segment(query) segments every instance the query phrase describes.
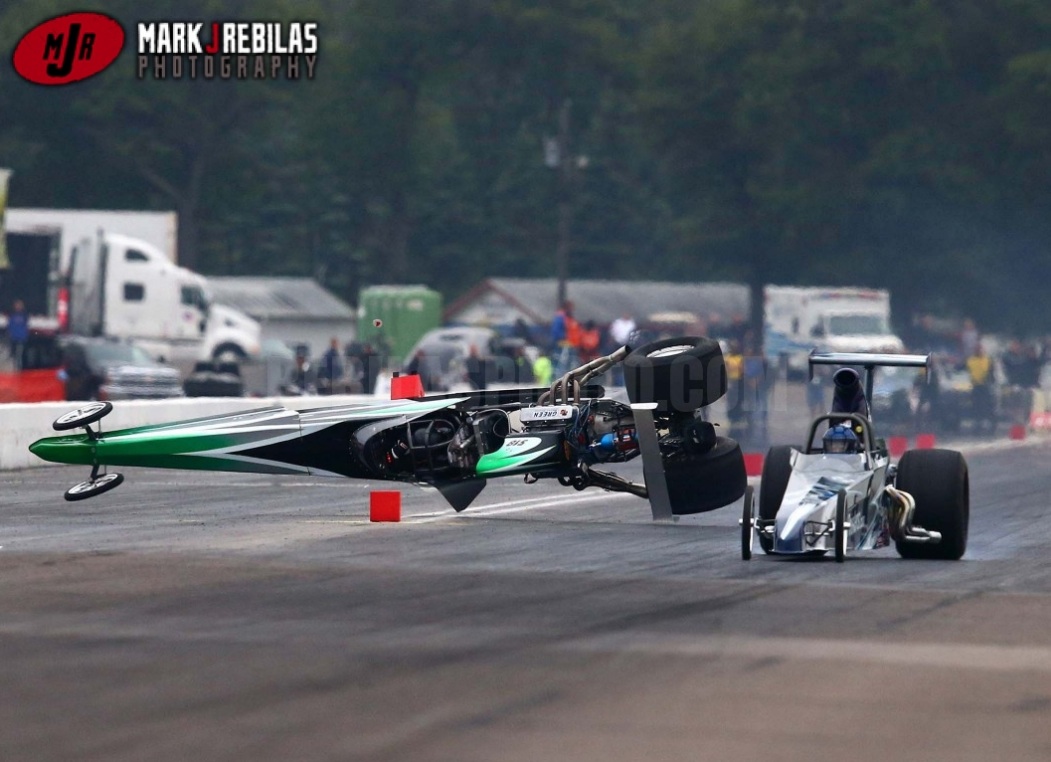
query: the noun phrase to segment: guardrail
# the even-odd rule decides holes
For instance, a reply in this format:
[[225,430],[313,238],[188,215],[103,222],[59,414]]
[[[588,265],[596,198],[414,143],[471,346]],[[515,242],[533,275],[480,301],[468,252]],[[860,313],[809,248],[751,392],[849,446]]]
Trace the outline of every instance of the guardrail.
[[[180,398],[165,400],[135,400],[115,402],[113,411],[101,421],[102,430],[108,431],[155,423],[162,423],[278,405],[294,409],[305,409],[344,404],[375,402],[385,398],[368,395],[334,395],[330,396],[192,398]],[[43,437],[56,435],[51,425],[54,419],[84,403],[66,401],[0,405],[0,471],[51,465],[33,456],[28,449],[31,443]]]

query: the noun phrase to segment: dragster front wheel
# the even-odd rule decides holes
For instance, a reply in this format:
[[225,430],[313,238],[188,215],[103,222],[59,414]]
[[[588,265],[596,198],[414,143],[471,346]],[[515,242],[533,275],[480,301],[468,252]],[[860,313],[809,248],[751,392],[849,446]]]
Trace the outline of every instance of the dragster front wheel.
[[838,496],[835,515],[834,538],[834,553],[835,561],[840,563],[844,562],[846,555],[847,537],[849,528],[847,524],[847,494],[845,490],[840,490]]
[[124,479],[123,475],[119,473],[108,473],[91,480],[85,481],[73,486],[64,493],[66,501],[77,501],[93,497],[113,489],[120,485]]
[[57,431],[64,431],[86,426],[99,420],[111,412],[113,408],[112,403],[107,401],[93,402],[62,415],[53,422],[53,429]]
[[752,550],[755,531],[754,490],[753,486],[748,486],[745,492],[743,504],[743,513],[741,521],[741,551],[742,559],[746,561],[752,559]]

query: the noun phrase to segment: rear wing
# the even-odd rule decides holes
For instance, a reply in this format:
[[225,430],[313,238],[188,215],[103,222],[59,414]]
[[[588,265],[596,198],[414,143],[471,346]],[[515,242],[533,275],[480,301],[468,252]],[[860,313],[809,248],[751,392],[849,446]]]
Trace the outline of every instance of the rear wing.
[[861,366],[865,369],[865,391],[867,400],[871,400],[873,395],[874,371],[875,367],[914,367],[927,369],[926,379],[930,381],[931,355],[847,352],[822,352],[812,351],[809,357],[809,378],[813,379],[814,367],[818,365]]
[[811,376],[815,365],[863,366],[867,371],[877,366],[916,367],[930,368],[932,355],[879,353],[845,352],[821,352],[813,351],[809,357]]

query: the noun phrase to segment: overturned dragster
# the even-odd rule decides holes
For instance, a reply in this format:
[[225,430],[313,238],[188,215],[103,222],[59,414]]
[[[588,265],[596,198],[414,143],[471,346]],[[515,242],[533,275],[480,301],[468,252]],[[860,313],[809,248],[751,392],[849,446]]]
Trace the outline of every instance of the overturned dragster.
[[[747,489],[742,450],[734,440],[718,436],[701,411],[726,393],[726,375],[718,342],[703,337],[682,337],[655,342],[631,351],[627,346],[573,370],[546,388],[440,394],[388,401],[297,410],[280,407],[102,432],[97,423],[113,409],[109,402],[90,403],[54,421],[56,431],[84,430],[41,439],[30,446],[31,452],[48,461],[90,466],[90,478],[65,492],[67,500],[78,500],[104,493],[123,482],[122,474],[106,471],[111,466],[127,466],[329,476],[406,482],[437,488],[457,511],[467,508],[492,477],[519,475],[529,482],[548,478],[578,490],[590,487],[627,492],[649,500],[655,520],[713,510],[738,500]],[[630,405],[605,397],[603,387],[588,382],[622,362]],[[600,467],[640,457],[643,461],[644,484],[633,483]]]

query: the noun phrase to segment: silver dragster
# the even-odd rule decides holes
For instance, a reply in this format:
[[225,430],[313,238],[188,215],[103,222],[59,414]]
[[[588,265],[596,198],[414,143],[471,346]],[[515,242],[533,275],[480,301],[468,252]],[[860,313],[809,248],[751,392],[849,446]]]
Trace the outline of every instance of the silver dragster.
[[[918,449],[906,451],[894,466],[885,442],[877,436],[867,403],[871,397],[875,368],[889,366],[929,367],[930,356],[850,353],[813,353],[809,360],[812,375],[815,366],[842,366],[832,375],[835,387],[831,412],[813,419],[804,446],[772,446],[765,459],[757,502],[750,487],[746,493],[742,521],[742,558],[751,559],[754,537],[767,554],[824,555],[831,551],[837,561],[843,561],[848,551],[874,549],[894,543],[902,558],[961,559],[966,549],[969,514],[968,466],[960,452],[944,449]],[[855,366],[864,369],[864,388]]]

